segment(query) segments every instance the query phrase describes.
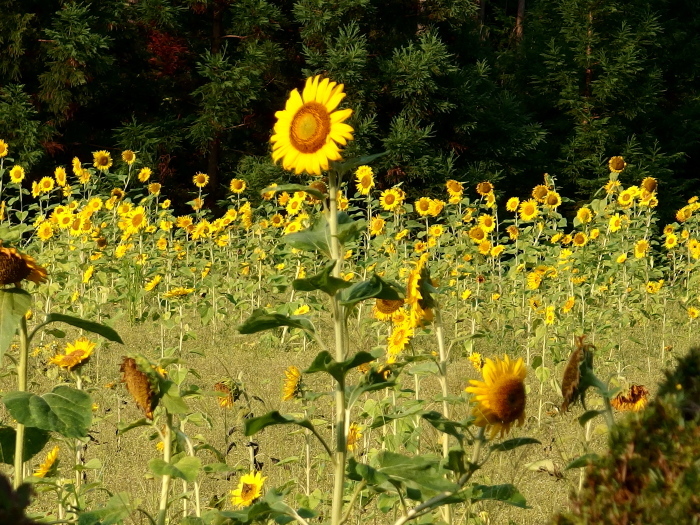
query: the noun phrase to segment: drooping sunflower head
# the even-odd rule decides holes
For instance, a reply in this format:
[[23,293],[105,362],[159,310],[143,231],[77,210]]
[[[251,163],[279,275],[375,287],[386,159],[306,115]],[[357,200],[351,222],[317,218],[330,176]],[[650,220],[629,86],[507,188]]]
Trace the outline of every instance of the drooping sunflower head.
[[634,411],[636,412],[642,410],[648,403],[649,392],[643,385],[631,385],[627,391],[617,394],[617,396],[610,400],[611,405],[616,409],[620,411]]
[[126,384],[127,389],[135,401],[146,417],[151,420],[153,419],[153,412],[158,404],[159,398],[155,385],[157,382],[156,373],[150,364],[145,363],[145,359],[141,358],[124,357],[120,369],[122,375],[121,382]]
[[231,408],[234,403],[234,399],[233,392],[231,386],[230,381],[219,381],[214,386],[214,391],[218,392],[220,395],[217,399],[218,403],[221,408]]
[[24,280],[32,281],[37,284],[44,282],[47,276],[47,272],[45,268],[39,266],[31,256],[20,253],[14,248],[5,248],[0,245],[0,286],[19,283]]
[[296,89],[292,91],[283,111],[278,111],[275,115],[277,119],[271,139],[272,145],[272,157],[275,162],[281,160],[284,168],[298,174],[305,172],[314,175],[320,175],[321,171],[329,169],[329,161],[341,160],[339,145],[344,147],[353,137],[354,128],[344,122],[353,114],[351,109],[338,110],[336,109],[345,96],[344,85],[317,76],[308,78],[304,89],[301,95]]
[[101,151],[93,152],[93,166],[97,169],[101,171],[107,171],[113,165],[113,161],[109,152],[102,150]]
[[483,381],[470,380],[471,386],[465,388],[467,392],[473,394],[476,402],[471,414],[476,418],[474,424],[481,427],[491,426],[490,436],[494,437],[497,433],[503,436],[509,432],[512,425],[517,422],[518,426],[523,425],[525,418],[526,394],[525,384],[526,368],[521,357],[516,361],[512,361],[506,354],[503,359],[498,358],[494,361],[487,358],[482,370]]
[[487,181],[484,181],[477,184],[476,189],[477,193],[482,196],[486,196],[493,192],[494,188],[493,184]]
[[461,196],[463,192],[463,185],[461,182],[451,179],[446,182],[446,187],[447,191],[450,196]]
[[282,401],[290,401],[294,399],[302,397],[303,391],[302,374],[298,367],[291,365],[284,372],[285,378],[283,386],[283,390]]

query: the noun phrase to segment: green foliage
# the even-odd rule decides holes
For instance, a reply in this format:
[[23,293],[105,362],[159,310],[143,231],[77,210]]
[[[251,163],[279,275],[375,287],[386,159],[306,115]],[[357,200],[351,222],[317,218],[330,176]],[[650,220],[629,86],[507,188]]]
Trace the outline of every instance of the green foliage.
[[27,292],[17,288],[0,290],[0,361],[1,361],[16,333],[21,319],[29,310],[31,303],[31,297]]
[[25,86],[18,84],[7,84],[0,87],[0,132],[5,141],[12,144],[11,156],[16,163],[28,168],[35,164],[42,155],[40,143],[47,135],[47,127],[39,120],[39,114],[31,101],[31,97],[25,90]]

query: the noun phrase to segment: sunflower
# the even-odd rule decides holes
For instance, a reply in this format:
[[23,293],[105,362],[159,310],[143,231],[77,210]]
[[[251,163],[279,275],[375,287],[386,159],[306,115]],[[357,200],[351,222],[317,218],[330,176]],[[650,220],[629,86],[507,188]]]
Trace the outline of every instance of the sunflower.
[[440,224],[436,224],[438,225],[434,225],[429,228],[428,233],[430,237],[438,238],[442,236],[444,232],[444,226]]
[[291,365],[284,372],[285,377],[283,387],[282,401],[289,401],[301,397],[303,390],[302,375],[298,367]]
[[[232,179],[230,183],[230,191],[236,194],[240,194],[244,192],[247,186],[245,181],[241,179]],[[273,197],[271,197],[265,200],[269,200]]]
[[488,233],[494,230],[496,225],[496,219],[491,215],[487,214],[483,214],[479,216],[478,221],[479,226],[487,233]]
[[156,196],[160,195],[161,190],[163,186],[159,183],[152,183],[148,185],[148,190],[151,195],[156,195]]
[[491,248],[490,252],[490,256],[496,258],[500,256],[505,249],[505,246],[501,245],[496,245]]
[[349,427],[346,441],[347,449],[353,451],[358,445],[360,439],[363,435],[361,432],[361,427],[357,424],[353,422]]
[[549,192],[549,188],[544,185],[536,185],[532,192],[532,197],[539,203],[544,203]]
[[651,294],[655,294],[659,292],[663,285],[664,281],[663,279],[661,280],[655,281],[651,281],[647,282],[646,287],[645,286],[647,293]]
[[545,310],[545,324],[548,325],[552,325],[555,323],[556,319],[555,307],[553,306],[548,306]]
[[490,252],[492,248],[492,243],[488,240],[484,240],[479,243],[478,248],[480,254],[484,255],[488,255]]
[[631,385],[627,391],[619,393],[616,397],[610,400],[611,405],[616,409],[620,411],[641,411],[647,404],[649,395],[649,391],[644,386],[638,385]]
[[400,310],[404,304],[404,300],[402,299],[395,300],[381,299],[376,299],[375,305],[373,309],[374,317],[380,320],[391,320],[396,312]]
[[194,292],[194,288],[175,287],[177,288],[173,288],[162,294],[162,298],[169,299],[178,298],[186,296]]
[[18,165],[14,165],[10,170],[9,174],[11,182],[17,184],[21,183],[25,176],[25,171],[23,167]]
[[52,237],[54,232],[53,227],[50,221],[43,221],[37,225],[36,230],[37,235],[44,243]]
[[494,188],[494,187],[490,182],[486,181],[477,184],[476,189],[477,193],[483,197],[488,195],[493,192]]
[[586,245],[588,241],[588,238],[586,234],[582,232],[578,232],[573,236],[572,241],[573,246],[581,247]]
[[129,166],[133,165],[136,159],[136,155],[134,151],[130,150],[124,150],[121,155],[122,160]]
[[609,228],[610,232],[616,232],[620,230],[622,226],[622,216],[619,214],[615,214],[610,217],[609,224]]
[[161,281],[162,280],[162,276],[161,275],[157,275],[152,279],[151,279],[145,283],[144,288],[145,291],[151,291],[156,288]]
[[519,236],[519,229],[514,225],[510,225],[506,228],[506,232],[508,233],[510,240],[517,240]]
[[664,247],[668,250],[669,250],[673,248],[678,244],[678,238],[676,234],[675,233],[671,233],[667,235],[664,243]]
[[633,205],[634,199],[634,194],[629,188],[622,191],[619,195],[617,201],[619,205],[623,208],[628,208]]
[[622,172],[625,168],[627,164],[621,156],[615,156],[609,159],[609,167],[610,171],[614,173],[618,173]]
[[89,282],[92,277],[94,273],[94,267],[95,266],[91,265],[84,271],[82,282],[85,284]]
[[700,309],[696,307],[688,307],[687,312],[690,319],[697,319],[700,315]]
[[448,180],[446,183],[446,187],[448,194],[452,197],[456,196],[461,197],[463,192],[463,186],[461,182],[454,180]]
[[57,462],[58,458],[59,450],[59,446],[54,446],[52,450],[47,454],[46,458],[34,472],[34,476],[38,478],[44,478],[54,472],[58,464]]
[[191,201],[191,206],[193,210],[193,211],[197,211],[201,209],[204,205],[204,201],[202,198],[198,197]]
[[415,202],[414,207],[417,213],[421,216],[429,216],[432,199],[426,197],[422,197],[417,201]]
[[437,217],[442,211],[445,205],[444,201],[437,199],[431,199],[429,205],[428,214],[432,217]]
[[245,507],[249,506],[262,495],[262,489],[264,482],[267,478],[262,476],[262,472],[250,472],[250,473],[243,475],[237,488],[231,491],[231,500],[233,505],[237,507]]
[[635,243],[634,250],[634,254],[635,258],[644,258],[650,246],[649,243],[646,239],[640,239]]
[[345,146],[348,141],[353,139],[353,128],[344,122],[353,114],[351,109],[335,110],[346,95],[343,91],[344,86],[318,76],[307,78],[302,94],[295,89],[291,92],[284,110],[276,112],[277,121],[274,127],[274,133],[271,138],[272,146],[272,157],[275,162],[282,160],[283,167],[298,174],[305,172],[314,175],[320,175],[321,171],[329,169],[329,161],[341,160],[339,145]]
[[534,290],[538,289],[542,282],[543,277],[541,273],[535,271],[528,273],[526,279],[527,285],[527,289]]
[[534,199],[529,199],[531,200],[524,201],[520,204],[519,211],[521,220],[526,221],[532,221],[539,215],[539,211],[537,203]]
[[85,337],[81,337],[73,343],[67,344],[64,354],[58,354],[50,359],[49,362],[67,370],[71,371],[85,364],[90,357],[96,344]]
[[628,255],[627,257],[627,253],[622,253],[616,258],[616,262],[619,264],[626,262]]
[[413,335],[413,330],[408,323],[408,318],[405,322],[394,326],[392,332],[387,340],[387,352],[389,356],[396,356],[402,352],[407,345],[410,339]]
[[209,182],[209,176],[206,174],[202,172],[197,172],[193,177],[193,183],[199,188],[204,188]]
[[575,304],[575,297],[573,296],[569,296],[567,300],[563,306],[562,307],[562,313],[569,313],[573,308]]
[[501,437],[509,432],[512,424],[517,422],[520,427],[524,422],[525,417],[526,395],[524,380],[526,376],[526,368],[521,358],[514,362],[506,355],[503,360],[497,358],[495,362],[488,358],[482,369],[483,381],[470,380],[471,385],[465,389],[469,393],[474,394],[477,405],[472,409],[472,414],[476,419],[474,424],[481,427],[491,426],[490,436],[491,438],[500,433]]
[[8,155],[9,149],[8,145],[5,141],[0,139],[0,158],[6,157]]
[[369,195],[371,189],[375,186],[374,175],[372,168],[368,166],[364,165],[359,167],[358,167],[355,173],[356,179],[356,187],[358,192],[362,195]]
[[147,167],[143,167],[139,172],[137,177],[139,181],[143,183],[147,182],[150,178],[152,171],[151,169]]
[[93,166],[97,169],[101,171],[107,171],[113,164],[111,156],[109,152],[102,150],[101,151],[93,152]]
[[480,372],[483,368],[485,364],[485,360],[481,354],[477,352],[473,352],[468,358],[468,359],[476,371]]
[[55,168],[54,173],[55,179],[58,186],[65,187],[67,183],[67,176],[65,168],[59,166],[59,167]]
[[39,266],[31,256],[20,253],[14,248],[8,248],[2,247],[0,242],[0,286],[19,283],[23,280],[28,280],[38,284],[44,282],[47,276],[47,272],[45,268]]
[[298,214],[302,209],[304,201],[304,197],[300,198],[295,197],[290,199],[287,203],[286,208],[288,215],[293,216]]
[[549,191],[545,198],[545,205],[551,208],[555,209],[561,205],[562,201],[560,196],[558,192],[554,191]]
[[469,230],[468,234],[470,238],[474,243],[478,244],[482,242],[486,237],[486,233],[481,226],[474,226]]
[[221,408],[230,408],[234,405],[233,393],[230,386],[225,381],[221,381],[214,385],[214,391],[219,392],[221,395],[217,399],[218,403]]
[[586,207],[581,207],[577,212],[576,217],[581,224],[585,224],[590,223],[593,217],[593,213],[590,208]]
[[47,193],[51,192],[54,188],[55,186],[55,182],[53,178],[49,177],[43,177],[39,182],[39,188],[42,193]]
[[517,197],[512,197],[507,200],[506,207],[507,211],[512,212],[516,212],[520,203],[520,199]]
[[371,219],[370,225],[370,236],[376,236],[380,235],[384,232],[385,224],[385,220],[380,217],[376,216]]

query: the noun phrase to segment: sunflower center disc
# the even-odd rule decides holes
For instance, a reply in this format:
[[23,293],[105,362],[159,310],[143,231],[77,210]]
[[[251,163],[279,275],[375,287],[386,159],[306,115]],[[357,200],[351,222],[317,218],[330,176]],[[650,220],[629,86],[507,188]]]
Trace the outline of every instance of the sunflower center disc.
[[526,395],[524,383],[520,380],[514,377],[505,377],[499,384],[493,386],[496,393],[493,400],[493,410],[501,423],[511,423],[517,420],[524,412],[526,400]]
[[325,144],[331,128],[331,123],[330,116],[324,105],[317,102],[307,102],[297,112],[292,120],[291,127],[290,140],[295,149],[303,153],[314,153],[322,148]]

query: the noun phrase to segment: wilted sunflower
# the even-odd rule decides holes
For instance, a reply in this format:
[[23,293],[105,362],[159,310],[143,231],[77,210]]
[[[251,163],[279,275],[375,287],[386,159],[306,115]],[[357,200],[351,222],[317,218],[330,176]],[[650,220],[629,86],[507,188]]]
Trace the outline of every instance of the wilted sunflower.
[[236,194],[240,194],[244,192],[246,188],[246,183],[244,180],[240,179],[232,179],[230,183],[230,191]]
[[0,286],[11,284],[17,284],[24,280],[32,281],[36,284],[46,281],[47,273],[46,269],[38,265],[31,256],[20,253],[14,248],[6,248],[2,246],[0,241]]
[[490,182],[486,181],[477,184],[476,189],[477,193],[482,196],[486,196],[493,192],[494,188],[494,187]]
[[618,173],[622,172],[625,168],[627,164],[621,156],[615,156],[609,159],[609,167],[610,171],[614,173]]
[[52,450],[48,453],[44,461],[40,465],[34,472],[33,476],[40,478],[44,478],[51,473],[56,470],[59,451],[59,446],[54,446]]
[[293,170],[298,174],[305,172],[314,175],[320,175],[321,171],[329,169],[329,161],[341,160],[339,145],[345,146],[348,141],[353,139],[353,128],[344,122],[353,114],[351,109],[335,110],[346,95],[343,91],[344,85],[317,76],[307,78],[302,94],[295,88],[291,93],[284,110],[276,112],[277,121],[274,127],[274,133],[271,138],[272,146],[272,157],[275,162],[281,160],[284,169]]
[[159,402],[155,391],[147,374],[142,371],[137,364],[135,359],[130,357],[124,357],[120,369],[122,375],[121,382],[126,384],[127,389],[135,401],[146,417],[151,420],[153,419],[153,411]]
[[193,183],[199,188],[203,188],[208,184],[209,180],[209,176],[206,174],[202,172],[197,172],[193,177]]
[[501,438],[510,431],[511,425],[517,422],[520,427],[525,421],[526,392],[524,382],[527,371],[522,358],[512,362],[506,354],[503,359],[497,358],[495,362],[488,358],[482,370],[483,381],[470,380],[471,385],[465,389],[469,393],[474,394],[477,405],[472,409],[472,414],[476,419],[474,424],[481,427],[491,426],[490,434],[491,438],[500,433]]
[[64,354],[58,354],[50,359],[49,362],[67,370],[71,371],[87,363],[96,345],[96,344],[85,337],[81,337],[73,343],[67,344]]
[[283,386],[283,390],[282,401],[289,401],[301,397],[303,390],[302,375],[298,367],[291,365],[284,372],[285,378]]
[[620,411],[641,411],[647,404],[649,395],[649,391],[644,386],[638,385],[631,385],[627,391],[619,393],[616,397],[610,400],[611,405],[616,409]]
[[101,171],[107,171],[113,164],[111,156],[109,152],[102,150],[101,151],[93,152],[93,166],[97,169]]
[[262,495],[262,489],[264,482],[267,478],[262,476],[262,472],[250,472],[250,473],[243,475],[237,488],[231,491],[231,500],[233,505],[237,507],[245,507],[249,506]]

